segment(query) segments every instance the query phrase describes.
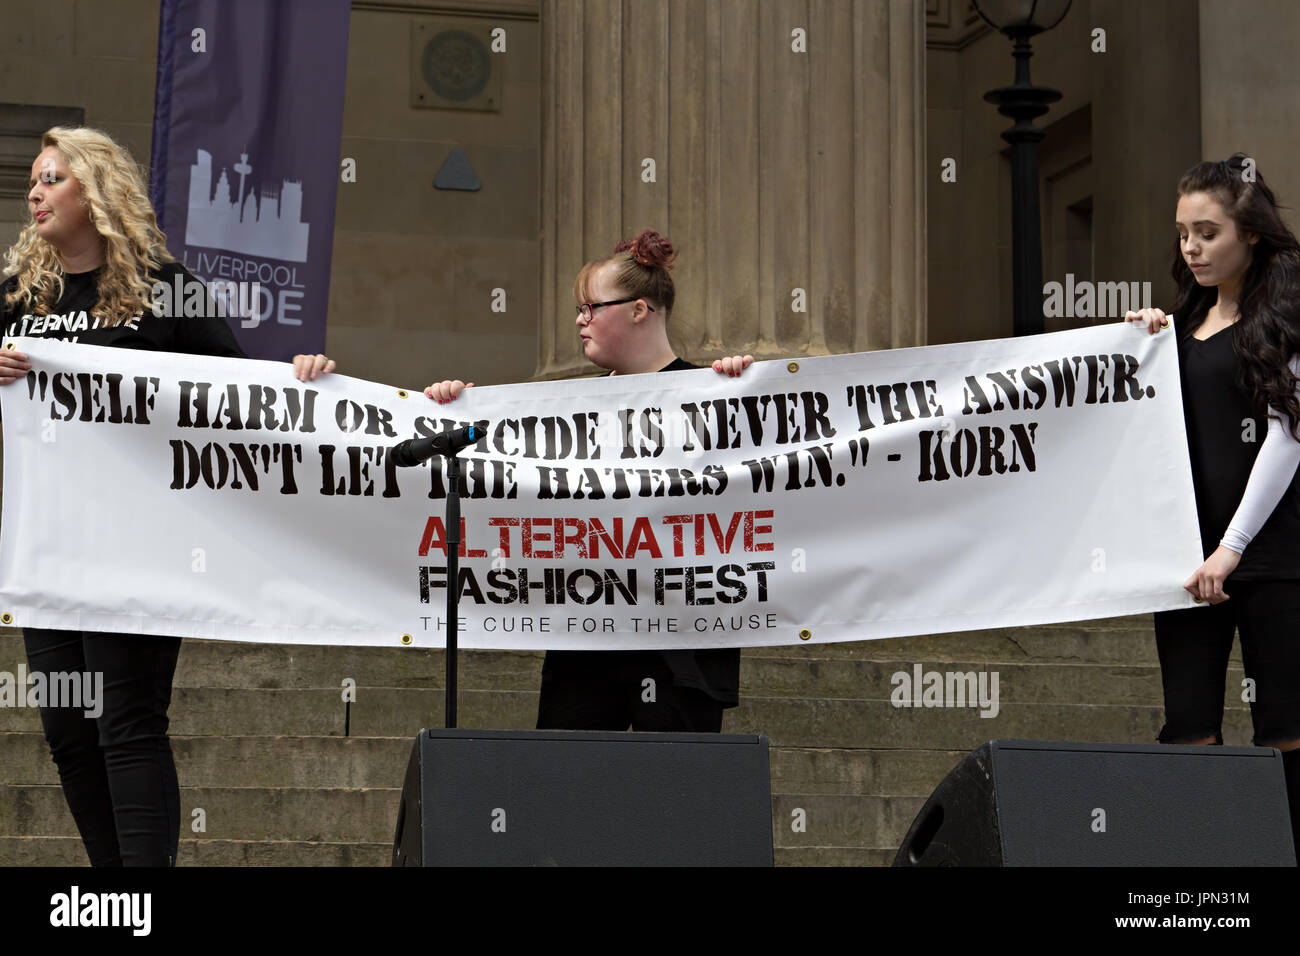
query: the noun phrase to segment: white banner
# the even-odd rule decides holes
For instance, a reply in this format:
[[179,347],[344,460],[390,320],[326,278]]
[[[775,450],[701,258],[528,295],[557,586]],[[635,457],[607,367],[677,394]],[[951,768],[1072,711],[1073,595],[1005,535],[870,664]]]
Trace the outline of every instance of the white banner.
[[299,384],[287,364],[102,348],[41,339],[5,340],[32,356],[33,372],[1,390],[5,456],[0,555],[0,610],[9,624],[286,643],[442,646],[446,602],[445,461],[397,470],[387,451],[402,439],[486,421],[487,438],[462,452],[461,646],[484,648],[635,648],[744,646],[840,641],[1074,620],[1191,606],[1181,584],[1201,560],[1172,328],[1157,335],[1118,323],[1026,338],[759,363],[734,380],[706,370],[474,388],[452,404],[436,405],[422,394],[337,375]]

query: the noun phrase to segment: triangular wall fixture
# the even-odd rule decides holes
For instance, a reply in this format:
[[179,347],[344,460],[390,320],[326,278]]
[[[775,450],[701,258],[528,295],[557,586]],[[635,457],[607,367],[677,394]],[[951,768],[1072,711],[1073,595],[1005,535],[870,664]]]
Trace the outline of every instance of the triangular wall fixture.
[[477,191],[481,188],[481,182],[460,147],[454,147],[447,156],[435,177],[434,184],[437,189]]

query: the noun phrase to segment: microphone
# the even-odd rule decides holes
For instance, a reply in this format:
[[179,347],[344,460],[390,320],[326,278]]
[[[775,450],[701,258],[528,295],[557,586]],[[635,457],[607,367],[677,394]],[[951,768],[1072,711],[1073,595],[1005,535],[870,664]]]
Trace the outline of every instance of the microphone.
[[486,432],[485,426],[481,425],[469,426],[441,433],[432,437],[408,439],[392,447],[389,452],[389,457],[397,467],[415,466],[436,455],[454,456],[462,449],[480,440]]

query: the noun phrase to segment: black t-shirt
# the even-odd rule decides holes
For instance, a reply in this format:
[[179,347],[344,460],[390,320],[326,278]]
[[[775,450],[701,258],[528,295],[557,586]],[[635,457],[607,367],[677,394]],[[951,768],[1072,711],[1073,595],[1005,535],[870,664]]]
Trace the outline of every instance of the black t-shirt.
[[[1268,419],[1247,389],[1237,383],[1241,363],[1233,344],[1240,326],[1237,322],[1201,342],[1188,333],[1178,339],[1179,363],[1188,446],[1204,556],[1208,557],[1217,547],[1239,505],[1267,429]],[[1300,470],[1275,508],[1245,551],[1230,580],[1279,579],[1300,578]]]
[[[33,315],[31,302],[8,307],[3,299],[16,287],[16,277],[10,276],[0,287],[0,325],[7,335],[57,338],[84,344],[192,354],[246,358],[225,318],[218,317],[209,299],[206,316],[156,315],[149,309],[116,325],[105,325],[99,317],[91,314],[99,299],[97,282],[102,268],[90,272],[65,274],[63,293],[48,315]],[[180,276],[182,289],[190,289],[189,283],[199,282],[179,262],[164,263],[146,279],[148,283],[163,282],[174,291],[176,277]],[[173,312],[181,312],[186,298],[173,296]]]
[[[641,678],[642,673],[635,663],[646,655],[656,655],[666,663],[672,674],[674,685],[696,689],[721,702],[725,708],[737,706],[739,701],[740,648],[717,648],[713,649],[667,649],[655,651],[548,651],[544,665],[547,670],[561,668],[592,677],[595,671]],[[659,371],[663,372],[701,368],[676,357],[672,362]]]

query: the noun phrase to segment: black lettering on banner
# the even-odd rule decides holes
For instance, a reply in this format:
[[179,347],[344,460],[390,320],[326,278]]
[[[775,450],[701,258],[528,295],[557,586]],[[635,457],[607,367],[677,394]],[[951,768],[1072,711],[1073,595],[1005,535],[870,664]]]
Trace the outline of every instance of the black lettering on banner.
[[124,377],[121,373],[53,372],[32,370],[26,376],[29,398],[43,403],[49,399],[49,418],[54,421],[74,421],[119,424],[150,424],[149,412],[155,409],[156,398],[160,389],[160,378],[135,375],[129,388],[124,387]]
[[208,442],[199,447],[186,440],[171,440],[173,471],[172,490],[186,490],[196,487],[200,481],[209,489],[218,490],[227,487],[237,490],[259,491],[261,475],[270,477],[275,466],[279,466],[280,494],[299,494],[293,464],[302,462],[302,446],[288,443],[256,444]]
[[315,403],[319,393],[314,389],[302,389],[291,387],[276,388],[254,384],[243,386],[229,384],[219,391],[214,400],[212,383],[179,381],[180,403],[176,426],[184,428],[224,428],[229,430],[250,429],[297,431],[307,434],[315,433]]
[[965,376],[962,414],[988,414],[1005,410],[1036,410],[1044,406],[1050,392],[1055,408],[1073,407],[1077,395],[1082,393],[1084,405],[1115,403],[1154,397],[1155,388],[1142,386],[1136,377],[1141,365],[1134,356],[1118,353],[1067,357],[1024,367],[1018,371],[1013,369]]
[[923,430],[919,432],[920,454],[920,470],[918,481],[943,481],[953,477],[985,476],[1025,471],[1034,472],[1036,468],[1034,442],[1038,425],[1031,423],[1012,423],[1007,430],[999,426],[980,426],[976,429],[962,428],[950,434],[941,430]]

